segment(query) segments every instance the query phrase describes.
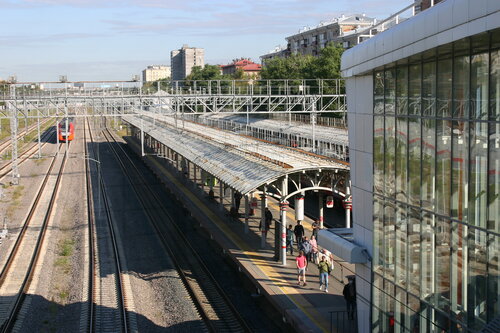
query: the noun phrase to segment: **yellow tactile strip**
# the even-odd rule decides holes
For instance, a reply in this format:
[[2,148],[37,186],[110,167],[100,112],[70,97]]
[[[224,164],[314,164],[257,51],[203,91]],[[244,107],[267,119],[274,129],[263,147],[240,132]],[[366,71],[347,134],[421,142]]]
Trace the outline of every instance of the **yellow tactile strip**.
[[[245,255],[247,261],[256,267],[273,282],[274,287],[278,289],[298,308],[323,332],[330,332],[327,328],[329,324],[328,320],[319,312],[315,308],[305,297],[301,295],[299,290],[292,286],[279,286],[283,284],[290,284],[290,282],[283,279],[282,275],[266,260],[257,258],[262,254],[251,249],[249,245],[234,232],[197,196],[192,191],[188,189],[162,165],[156,159],[151,156],[146,156],[146,158],[171,181],[193,204],[200,208],[219,230],[242,251],[236,251],[228,250],[233,254],[240,254],[236,257],[241,257],[241,254]],[[292,213],[288,211],[287,216],[292,222],[295,218]],[[272,288],[266,288],[266,284],[261,286],[269,292],[273,292]],[[236,258],[243,266],[245,263],[241,258]],[[311,230],[310,225],[304,224],[305,229]],[[273,208],[280,209],[274,203],[269,202],[270,205],[274,205]],[[128,144],[137,144],[128,140]]]

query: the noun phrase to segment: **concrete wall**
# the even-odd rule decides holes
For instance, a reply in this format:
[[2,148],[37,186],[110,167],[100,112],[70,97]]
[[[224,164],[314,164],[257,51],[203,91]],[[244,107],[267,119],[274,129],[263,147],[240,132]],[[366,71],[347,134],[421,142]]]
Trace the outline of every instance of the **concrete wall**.
[[[373,187],[373,82],[372,75],[367,75],[348,78],[346,82],[348,111],[350,157],[353,204],[353,217],[354,239],[355,243],[364,246],[372,255],[373,249],[373,221],[372,217],[373,203],[372,191]],[[356,270],[357,304],[359,332],[369,332],[370,328],[371,273],[371,263],[366,264],[356,264]]]

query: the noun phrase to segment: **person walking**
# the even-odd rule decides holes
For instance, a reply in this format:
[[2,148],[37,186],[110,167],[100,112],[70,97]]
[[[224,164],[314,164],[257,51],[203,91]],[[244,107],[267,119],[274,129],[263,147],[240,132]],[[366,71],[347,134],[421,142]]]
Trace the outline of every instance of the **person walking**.
[[287,252],[289,248],[290,250],[290,254],[293,255],[293,233],[292,226],[291,223],[288,227],[288,228],[286,231],[286,244]]
[[319,219],[315,219],[315,220],[312,224],[312,231],[311,240],[314,235],[315,240],[316,238],[317,240],[319,229],[320,231],[320,224]]
[[264,233],[264,237],[267,238],[267,234],[271,226],[273,218],[273,216],[270,210],[266,206],[265,211],[264,219],[265,221],[264,229],[262,229],[262,220],[259,225],[259,229]]
[[324,291],[328,294],[328,277],[332,270],[332,268],[329,263],[325,260],[325,256],[321,256],[320,263],[319,261],[318,265],[320,284],[319,288],[321,291],[324,285],[325,287]]
[[356,307],[356,290],[354,276],[347,276],[348,282],[349,283],[345,285],[343,289],[343,294],[346,301],[347,312],[348,314],[349,319],[354,320],[354,318]]
[[301,276],[303,280],[303,286],[306,286],[306,273],[307,263],[307,259],[305,256],[303,250],[299,251],[299,256],[296,257],[296,264],[298,271],[298,285],[301,285]]
[[318,262],[317,255],[318,257],[318,248],[316,239],[314,235],[312,235],[310,240],[309,242],[311,245],[311,261],[317,264]]
[[310,242],[307,237],[308,236],[304,236],[301,244],[300,249],[303,250],[304,254],[306,257],[309,262],[310,260],[312,249],[312,247]]
[[296,225],[294,228],[294,233],[296,238],[296,242],[299,249],[301,245],[303,236],[304,236],[304,228],[301,224],[301,222],[302,221],[298,220]]

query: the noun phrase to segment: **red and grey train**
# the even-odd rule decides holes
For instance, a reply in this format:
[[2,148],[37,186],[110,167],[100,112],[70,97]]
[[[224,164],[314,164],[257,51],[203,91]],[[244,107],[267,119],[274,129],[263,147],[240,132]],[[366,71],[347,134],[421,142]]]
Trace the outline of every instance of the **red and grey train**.
[[74,122],[73,118],[65,118],[59,122],[58,127],[58,133],[59,141],[72,141],[74,138],[74,130],[75,130],[74,126]]

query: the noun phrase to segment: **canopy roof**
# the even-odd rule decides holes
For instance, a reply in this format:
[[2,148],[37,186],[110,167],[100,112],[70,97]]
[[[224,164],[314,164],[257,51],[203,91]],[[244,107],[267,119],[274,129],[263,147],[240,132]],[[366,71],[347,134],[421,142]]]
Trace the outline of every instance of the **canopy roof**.
[[241,193],[246,194],[265,184],[269,184],[285,175],[308,170],[349,170],[349,164],[344,162],[330,159],[289,148],[263,142],[256,139],[227,132],[187,121],[175,120],[173,116],[155,115],[145,112],[140,115],[124,115],[123,120],[138,128],[142,128],[145,133],[178,153],[207,172]]

